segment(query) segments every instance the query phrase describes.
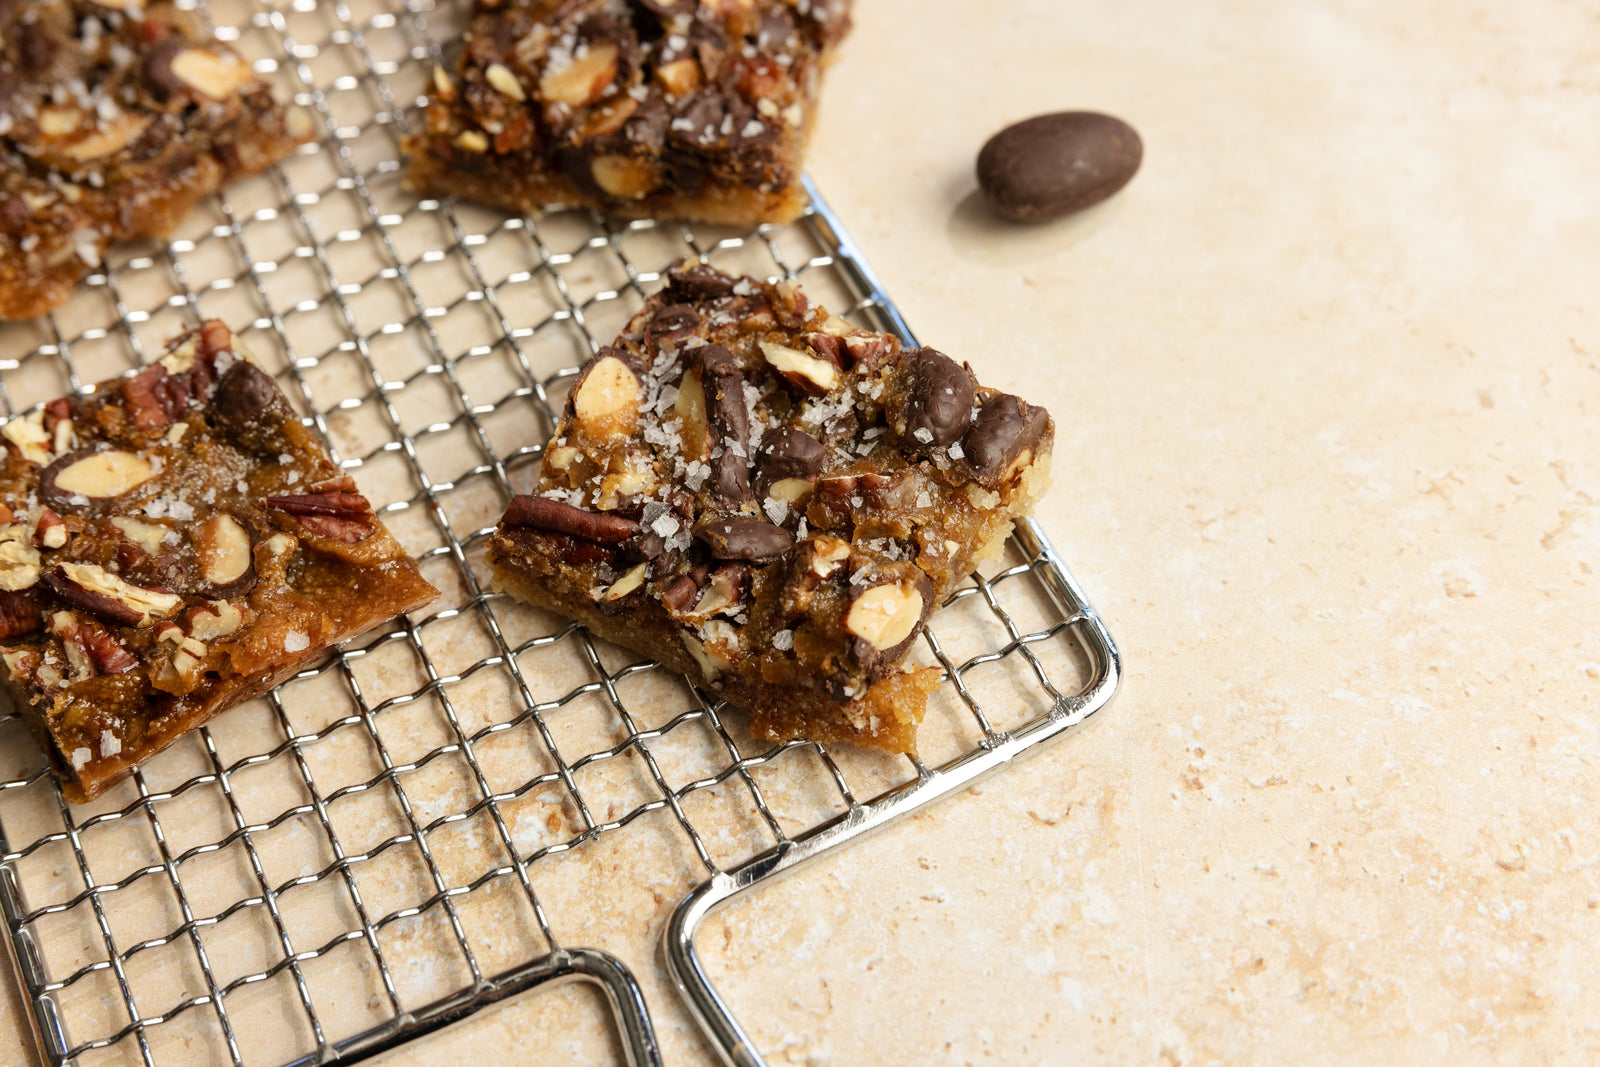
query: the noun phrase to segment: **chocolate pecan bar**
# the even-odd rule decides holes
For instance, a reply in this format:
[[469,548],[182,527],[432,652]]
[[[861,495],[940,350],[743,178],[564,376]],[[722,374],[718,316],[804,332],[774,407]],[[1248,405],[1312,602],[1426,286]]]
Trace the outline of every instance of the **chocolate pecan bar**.
[[977,383],[970,369],[932,348],[906,350],[896,338],[853,327],[810,302],[794,285],[731,277],[701,264],[669,271],[667,286],[647,302],[613,346],[602,349],[580,373],[546,453],[536,492],[513,499],[488,548],[498,585],[519,598],[580,620],[600,636],[685,672],[753,713],[753,733],[771,739],[845,740],[894,751],[910,752],[937,669],[904,670],[898,665],[935,608],[983,559],[998,553],[1015,520],[1045,488],[1054,426],[1044,409]]
[[204,33],[193,15],[164,0],[51,0],[23,3],[0,2],[0,319],[20,319],[42,314],[66,299],[77,282],[99,266],[113,241],[169,233],[197,202],[228,181],[264,169],[310,135],[310,122],[301,112],[286,113],[245,59]]
[[173,341],[163,359],[128,379],[104,383],[85,399],[62,398],[0,427],[0,650],[6,687],[48,754],[70,800],[95,797],[141,761],[223,710],[267,691],[337,644],[438,595],[309,429],[295,416],[273,380],[245,356],[222,323],[210,320]]
[[411,185],[424,192],[463,196],[524,213],[552,203],[587,206],[618,216],[686,218],[745,226],[794,219],[806,201],[800,182],[802,158],[814,116],[822,68],[850,24],[846,0],[478,0],[455,73],[436,68],[425,133],[408,141]]

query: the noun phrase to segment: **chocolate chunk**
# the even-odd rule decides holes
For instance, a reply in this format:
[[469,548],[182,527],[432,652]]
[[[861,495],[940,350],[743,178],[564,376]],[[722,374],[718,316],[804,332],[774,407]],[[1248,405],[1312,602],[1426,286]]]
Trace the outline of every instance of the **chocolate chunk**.
[[793,546],[794,538],[788,531],[767,521],[745,516],[736,516],[714,522],[697,530],[695,536],[710,549],[717,559],[758,562],[772,559],[782,555]]
[[685,575],[674,580],[663,592],[660,598],[663,605],[673,612],[681,612],[690,607],[698,595],[700,587],[692,577]]
[[901,412],[903,427],[901,431],[909,450],[926,452],[958,441],[970,425],[974,389],[971,375],[947,356],[930,347],[906,356],[910,377]]
[[699,314],[691,304],[678,304],[665,307],[655,313],[645,326],[643,332],[653,345],[659,346],[662,340],[667,339],[675,340],[694,331],[701,321]]
[[668,271],[668,290],[681,301],[692,302],[714,300],[732,295],[736,279],[706,264],[697,263],[684,267],[676,267]]
[[637,522],[618,515],[594,512],[545,497],[521,495],[513,498],[502,521],[507,527],[529,527],[564,534],[597,544],[620,545],[639,535],[641,528]]
[[155,43],[144,57],[141,67],[143,77],[153,96],[158,100],[164,102],[177,95],[189,91],[189,86],[173,71],[173,60],[184,48],[184,43],[177,39],[169,39]]
[[962,446],[966,462],[980,482],[992,488],[1004,481],[1012,466],[1026,453],[1028,460],[1049,426],[1049,416],[1044,408],[1027,404],[1009,393],[991,398],[983,405]]
[[736,506],[750,497],[749,415],[748,402],[744,392],[744,377],[733,354],[722,345],[708,345],[696,350],[696,358],[702,369],[701,381],[705,402],[707,421],[713,431],[711,435],[713,476],[716,492],[723,501]]
[[275,455],[288,450],[283,427],[294,415],[273,379],[253,363],[240,359],[224,373],[211,400],[209,415],[212,423],[245,449],[260,454]]
[[1014,221],[1041,221],[1084,209],[1110,197],[1128,183],[1140,167],[1143,143],[1135,130],[1119,119],[1094,112],[1061,112],[1034,117],[1001,130],[984,145],[977,159],[978,184],[994,210]]
[[794,24],[787,8],[766,9],[761,13],[757,38],[757,48],[763,51],[780,51],[786,49],[791,44],[795,30]]
[[812,479],[820,472],[826,457],[826,452],[822,444],[815,438],[801,430],[783,427],[767,430],[758,449],[758,467],[765,481],[773,482],[786,478]]

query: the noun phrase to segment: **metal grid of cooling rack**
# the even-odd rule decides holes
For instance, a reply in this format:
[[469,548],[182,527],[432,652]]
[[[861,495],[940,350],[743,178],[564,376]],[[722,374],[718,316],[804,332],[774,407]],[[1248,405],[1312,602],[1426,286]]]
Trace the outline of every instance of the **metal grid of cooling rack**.
[[213,0],[200,14],[320,122],[320,142],[207,204],[169,244],[123,250],[54,316],[0,329],[0,400],[9,415],[138,367],[190,321],[226,318],[356,478],[444,595],[438,604],[338,652],[266,696],[193,733],[91,806],[65,805],[18,717],[0,713],[0,913],[42,1054],[48,1062],[294,1064],[362,1059],[544,982],[578,977],[600,985],[618,1019],[624,1054],[636,1065],[661,1062],[644,995],[658,985],[647,950],[598,951],[615,924],[602,905],[649,881],[672,981],[729,1063],[762,1062],[700,969],[692,936],[711,908],[1054,739],[1110,700],[1120,674],[1111,638],[1036,525],[1023,526],[1000,566],[986,570],[936,614],[919,657],[948,674],[921,733],[921,759],[752,740],[741,720],[682,681],[488,590],[481,548],[506,498],[529,484],[575,368],[628,318],[671,261],[695,254],[730,269],[799,279],[815,298],[869,325],[911,334],[821,197],[798,224],[749,233],[649,221],[615,226],[584,212],[555,211],[527,220],[408,195],[399,185],[398,139],[451,26],[448,6]]

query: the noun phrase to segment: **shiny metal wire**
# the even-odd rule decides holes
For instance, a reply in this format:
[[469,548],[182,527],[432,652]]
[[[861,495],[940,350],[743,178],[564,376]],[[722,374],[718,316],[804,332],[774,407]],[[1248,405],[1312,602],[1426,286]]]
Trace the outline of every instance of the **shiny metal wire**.
[[[852,318],[912,339],[906,323],[820,194],[797,224],[742,233],[654,221],[614,225],[581,211],[509,219],[448,201],[418,200],[399,189],[398,137],[416,120],[409,110],[451,30],[451,10],[430,5],[210,0],[197,10],[318,120],[320,141],[246,189],[228,189],[208,209],[211,224],[115,258],[62,313],[0,329],[0,401],[9,415],[148,361],[182,324],[218,313],[281,356],[280,380],[341,463],[367,485],[386,471],[404,487],[379,508],[391,524],[412,522],[425,567],[456,582],[455,602],[352,643],[260,702],[261,743],[241,750],[218,722],[198,731],[185,757],[164,753],[109,803],[78,809],[64,803],[17,715],[0,716],[0,917],[44,1061],[57,1066],[103,1052],[152,1067],[169,1062],[173,1036],[197,1035],[209,1063],[261,1063],[244,1032],[248,996],[267,982],[304,1039],[275,1063],[355,1062],[553,980],[588,980],[603,989],[634,1067],[659,1064],[660,1052],[639,982],[615,956],[561,944],[537,882],[542,865],[664,813],[689,844],[703,880],[673,912],[664,945],[671,981],[729,1064],[763,1062],[708,980],[694,949],[694,932],[712,909],[1058,738],[1109,701],[1121,677],[1117,646],[1038,525],[1020,526],[1006,567],[970,582],[934,617],[924,657],[946,671],[950,726],[934,766],[912,757],[890,772],[866,773],[852,755],[807,742],[755,744],[721,705],[694,690],[674,714],[647,720],[633,693],[660,669],[618,658],[575,626],[512,634],[508,601],[486,588],[477,559],[499,505],[532,474],[575,368],[655,285],[672,258],[685,253],[825,289]],[[524,958],[490,972],[468,910],[486,887],[516,898],[528,917]],[[428,918],[462,978],[448,994],[410,1005],[399,973],[419,960],[390,935]],[[369,1019],[352,1025],[331,1007],[320,963],[356,951],[374,974]],[[211,938],[243,916],[259,923],[272,958],[235,975]],[[709,832],[702,800],[736,798],[763,847],[728,853]],[[560,797],[565,829],[534,845],[522,838],[514,807],[545,792]],[[366,872],[399,855],[425,889],[398,908],[376,901]],[[273,839],[300,826],[316,840],[326,863],[286,879],[274,868]],[[466,877],[441,858],[438,843],[454,829],[474,824],[495,857]],[[153,1008],[138,969],[179,952],[194,988]],[[294,916],[302,893],[335,893],[348,924],[308,942]],[[561,720],[584,699],[607,709],[612,744],[563,745]],[[551,695],[524,662],[568,648],[587,679]],[[526,737],[542,769],[502,781],[485,752],[509,736]],[[160,930],[124,933],[121,901],[157,893],[175,920]],[[356,843],[347,809],[374,796],[390,805],[394,833]],[[386,723],[424,705],[438,734],[424,751],[403,751]],[[330,778],[325,752],[355,738],[376,769],[370,776]],[[416,685],[389,692],[365,668],[395,651],[414,658]],[[441,663],[435,635],[469,623],[481,649],[473,661]],[[948,641],[939,622],[973,607],[987,630],[983,647]],[[1018,709],[984,701],[980,681],[999,668],[1027,692]],[[465,692],[488,676],[504,683],[507,708],[485,722]],[[289,800],[262,810],[253,782],[272,767],[287,775]],[[481,395],[473,369],[492,356],[513,369],[510,386]],[[334,711],[308,726],[306,686],[326,682],[339,692]],[[594,772],[633,762],[642,792],[621,798]],[[425,774],[455,767],[462,797],[446,805],[426,788]],[[180,805],[204,801],[216,809],[216,832],[196,839]],[[223,855],[238,860],[232,892],[219,897],[206,864]],[[827,790],[828,804],[798,808],[787,799],[791,780]],[[107,865],[103,839],[135,834],[134,861]],[[711,746],[690,771],[669,750],[684,736]],[[451,320],[468,310],[485,322],[486,336],[457,337]],[[397,373],[389,344],[402,339],[420,360]],[[442,474],[434,450],[444,440],[463,458]],[[464,280],[448,292],[434,288],[442,265]],[[356,372],[343,389],[328,385],[338,365]],[[365,437],[347,424],[370,415]]]

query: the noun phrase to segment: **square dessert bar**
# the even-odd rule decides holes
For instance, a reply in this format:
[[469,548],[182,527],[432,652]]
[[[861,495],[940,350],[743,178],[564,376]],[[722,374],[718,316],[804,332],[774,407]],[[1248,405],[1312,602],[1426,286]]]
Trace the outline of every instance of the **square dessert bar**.
[[62,398],[0,427],[0,651],[6,688],[48,755],[69,800],[95,797],[140,762],[225,709],[266,692],[340,642],[432,600],[437,594],[288,404],[274,382],[240,350],[223,324],[212,319],[174,340],[163,359],[130,378],[102,384],[86,399]]
[[1045,410],[976,383],[971,370],[933,349],[905,350],[896,338],[854,327],[810,302],[795,285],[731,277],[706,266],[684,265],[669,272],[667,287],[648,300],[613,346],[602,349],[580,373],[546,453],[536,492],[513,499],[488,548],[497,583],[512,595],[580,620],[598,635],[687,673],[753,713],[752,732],[768,739],[842,740],[908,753],[939,671],[898,667],[933,610],[983,559],[999,554],[1013,523],[1045,490],[1054,426]]
[[436,68],[425,134],[408,140],[411,185],[428,193],[467,197],[526,214],[552,203],[586,206],[624,217],[675,217],[739,225],[792,220],[806,202],[800,183],[802,159],[814,116],[821,71],[850,24],[846,0],[478,0],[455,74]]
[[286,112],[244,59],[203,32],[195,16],[164,0],[46,0],[0,4],[0,319],[23,319],[44,313],[66,299],[75,285],[99,265],[112,242],[170,232],[197,203],[227,181],[262,170],[310,135],[310,122],[300,111]]

